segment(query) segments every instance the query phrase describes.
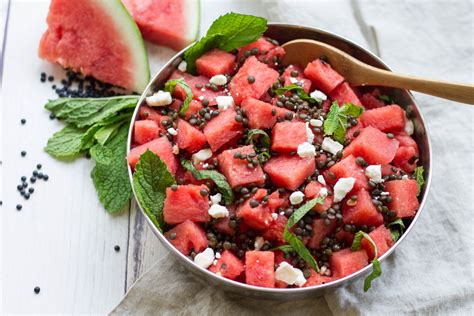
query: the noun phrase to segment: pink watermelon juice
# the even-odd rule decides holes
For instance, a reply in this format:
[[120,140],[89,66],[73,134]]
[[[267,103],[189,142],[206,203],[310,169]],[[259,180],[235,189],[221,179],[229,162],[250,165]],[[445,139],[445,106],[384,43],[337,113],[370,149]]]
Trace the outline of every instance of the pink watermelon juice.
[[[352,87],[325,61],[318,59],[306,65],[283,66],[280,61],[285,52],[274,40],[261,38],[231,53],[213,49],[197,60],[197,74],[186,73],[182,66],[173,73],[169,80],[181,78],[189,85],[193,100],[185,114],[177,114],[186,98],[186,91],[178,87],[161,103],[152,98],[140,110],[140,115],[134,126],[134,145],[128,157],[132,169],[146,149],[151,150],[166,163],[177,184],[167,188],[163,211],[165,236],[178,250],[202,267],[222,277],[257,286],[271,288],[290,288],[319,285],[345,277],[368,265],[375,257],[374,247],[365,238],[360,248],[353,251],[351,247],[356,231],[366,232],[372,239],[380,257],[395,243],[390,232],[394,221],[414,218],[419,206],[417,183],[413,173],[419,159],[418,146],[411,136],[410,122],[402,106],[381,100],[378,89],[360,91]],[[318,196],[325,201],[310,209],[296,225],[287,229],[304,243],[321,270],[317,273],[293,248],[282,252],[279,247],[288,245],[284,233],[288,220],[297,209]],[[346,116],[345,139],[339,140],[332,134],[325,133],[329,112],[349,104],[362,108],[360,115]],[[196,170],[208,170],[220,173],[226,180],[234,196],[232,201],[225,201],[218,183],[210,179],[196,179],[183,164],[183,159],[192,163]],[[282,93],[280,88],[293,85],[302,89],[290,89]]]

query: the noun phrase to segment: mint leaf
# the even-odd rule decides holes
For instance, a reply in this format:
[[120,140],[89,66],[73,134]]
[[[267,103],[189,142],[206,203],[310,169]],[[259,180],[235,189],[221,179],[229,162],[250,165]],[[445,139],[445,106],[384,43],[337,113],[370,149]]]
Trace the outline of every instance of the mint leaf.
[[98,148],[94,149],[92,153],[96,159],[96,165],[92,171],[91,176],[99,198],[100,202],[108,212],[113,213],[120,211],[129,201],[132,195],[132,192],[128,176],[128,164],[125,158],[126,154],[126,142],[128,134],[128,126],[124,125],[110,141],[100,153]]
[[185,115],[189,107],[189,105],[193,98],[193,94],[191,89],[189,85],[187,84],[183,78],[179,78],[181,79],[172,79],[167,81],[165,85],[164,90],[172,94],[174,92],[176,85],[180,86],[184,89],[186,93],[186,97],[179,111],[179,115],[184,116]]
[[278,95],[281,95],[289,91],[293,91],[297,94],[300,99],[313,103],[316,103],[321,104],[322,102],[321,100],[315,99],[310,97],[306,92],[302,86],[295,84],[290,84],[290,85],[283,87],[278,88],[273,91]]
[[169,171],[165,163],[155,154],[148,150],[143,154],[141,155],[139,160],[135,167],[135,172],[133,175],[133,179],[136,195],[141,207],[148,216],[160,231],[162,231],[164,225],[163,212],[163,206],[166,195],[166,188],[176,183],[173,176]]
[[325,199],[324,197],[318,196],[317,198],[313,198],[313,199],[307,202],[296,210],[293,213],[288,220],[286,227],[290,228],[296,224],[298,222],[312,209],[318,204],[323,204]]
[[79,128],[72,126],[66,126],[61,130],[57,132],[48,140],[47,145],[44,149],[47,153],[54,157],[58,159],[69,159],[76,158],[81,152],[82,145],[81,144],[82,139],[87,130]]
[[332,135],[335,140],[342,144],[344,143],[348,120],[348,116],[353,116],[351,117],[358,118],[362,114],[364,109],[351,103],[346,103],[340,108],[336,100],[332,104],[323,125],[324,133],[326,135]]
[[391,97],[387,95],[379,95],[378,98],[380,100],[387,104],[396,104],[395,100]]
[[110,148],[98,143],[93,146],[89,151],[92,158],[98,163],[107,165],[111,163],[114,157],[114,152]]
[[251,129],[247,131],[247,136],[246,140],[247,144],[251,144],[254,145],[257,137],[261,145],[260,147],[270,148],[270,138],[268,134],[264,131],[260,129]]
[[396,242],[403,233],[406,227],[402,219],[400,218],[398,218],[387,225],[387,226],[390,230],[391,236],[393,241]]
[[418,187],[417,196],[421,193],[421,190],[425,182],[424,177],[424,170],[423,166],[420,166],[415,168],[413,175],[415,178],[417,182]]
[[351,103],[345,103],[341,108],[340,106],[339,111],[340,115],[351,116],[355,118],[358,118],[363,113],[364,109],[363,107],[357,106]]
[[94,138],[95,133],[101,128],[101,124],[95,124],[90,127],[87,130],[84,134],[81,140],[81,150],[85,151],[89,149],[94,146],[95,142],[96,142]]
[[356,251],[361,249],[362,238],[364,238],[369,241],[369,242],[373,248],[374,252],[374,258],[372,262],[372,272],[368,275],[364,281],[364,291],[366,292],[370,289],[372,281],[381,276],[382,272],[380,264],[378,260],[378,252],[377,247],[375,243],[370,236],[370,235],[362,231],[360,231],[355,234],[353,242],[351,249],[352,251]]
[[217,186],[217,190],[221,193],[226,205],[230,205],[234,199],[234,195],[231,187],[227,181],[226,177],[220,173],[214,170],[197,170],[193,164],[188,160],[182,159],[181,162],[182,166],[187,170],[191,172],[194,177],[198,180],[202,180],[209,179],[213,181]]
[[108,140],[112,138],[117,133],[119,129],[124,123],[124,121],[121,121],[114,123],[100,127],[94,135],[94,138],[99,144],[104,145],[106,144]]
[[276,247],[270,250],[279,250],[285,253],[286,254],[293,252],[295,252],[295,249],[290,245],[283,245]]

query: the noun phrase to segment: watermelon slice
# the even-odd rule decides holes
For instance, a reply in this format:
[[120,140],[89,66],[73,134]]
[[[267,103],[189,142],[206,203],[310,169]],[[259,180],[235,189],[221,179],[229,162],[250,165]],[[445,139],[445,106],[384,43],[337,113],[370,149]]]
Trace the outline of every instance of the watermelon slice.
[[[244,223],[253,228],[257,230],[260,230],[268,228],[273,220],[269,208],[265,205],[261,205],[262,198],[266,195],[267,191],[264,189],[258,189],[256,193],[252,197],[248,199],[242,204],[238,208],[236,213],[238,217],[243,219]],[[253,207],[249,204],[252,199],[259,201],[259,206]]]
[[[304,193],[307,199],[312,199],[320,195],[320,190],[323,188],[328,188],[320,183],[315,181],[311,181],[311,182],[307,184],[305,188]],[[327,210],[331,207],[333,201],[333,197],[328,195],[324,200],[323,204],[316,204],[316,206],[312,209],[314,210],[320,213],[321,213]]]
[[167,46],[176,50],[180,50],[193,42],[196,38],[199,32],[200,0],[122,0],[139,27],[145,39],[156,44]]
[[208,241],[205,233],[203,229],[197,224],[189,220],[186,220],[173,228],[164,234],[171,244],[183,254],[188,255],[192,248],[196,252],[200,252],[204,250],[208,245]]
[[207,195],[203,196],[200,191],[208,188],[204,185],[179,185],[176,190],[169,188],[166,189],[166,198],[163,207],[163,213],[164,221],[169,224],[177,224],[189,220],[196,222],[206,222],[210,220],[210,217],[208,213],[209,205],[209,199]]
[[242,101],[241,106],[246,112],[249,122],[249,127],[256,129],[267,129],[273,127],[277,121],[278,117],[284,118],[285,114],[288,112],[294,113],[293,112],[253,98],[247,98]]
[[370,194],[366,189],[362,189],[357,192],[357,202],[354,206],[350,206],[346,203],[343,203],[342,207],[343,211],[343,219],[344,223],[359,225],[375,226],[383,224],[383,218],[382,214],[378,212],[377,208],[374,205]]
[[245,269],[244,265],[241,260],[236,257],[233,253],[227,250],[224,250],[220,258],[215,265],[211,265],[209,269],[210,271],[229,279],[236,279]]
[[[296,190],[304,182],[306,178],[312,175],[315,169],[315,162],[314,158],[302,158],[296,155],[295,156],[285,155],[283,156],[273,157],[264,165],[264,171],[267,172],[271,179],[277,186],[281,186],[290,190]],[[291,169],[291,173],[287,171]]]
[[159,134],[159,127],[157,123],[155,121],[151,120],[139,120],[134,123],[134,142],[137,144],[141,145],[151,141],[154,139],[158,138]]
[[138,28],[120,0],[101,1],[85,0],[80,1],[60,0],[52,0],[47,19],[48,29],[42,36],[39,47],[39,56],[51,62],[59,64],[65,68],[70,68],[85,75],[92,76],[101,81],[125,88],[137,92],[142,92],[148,83],[150,76],[147,54],[141,35]]
[[272,130],[271,150],[281,153],[285,153],[296,152],[299,145],[303,143],[308,141],[308,137],[306,129],[306,126],[304,122],[293,122],[282,122],[275,124]]
[[286,225],[288,220],[286,216],[282,215],[278,215],[277,219],[272,221],[269,227],[269,228],[264,231],[263,230],[262,236],[266,240],[272,241],[285,242],[283,235],[284,231]]
[[392,196],[392,201],[388,207],[396,212],[398,217],[406,218],[407,217],[413,217],[415,214],[419,206],[419,202],[417,198],[418,186],[416,181],[412,179],[405,179],[401,180],[395,180],[386,182],[385,186],[385,190],[390,193],[391,198]]
[[333,271],[333,276],[337,278],[341,278],[351,274],[359,270],[368,265],[368,255],[364,249],[357,251],[351,251],[351,249],[344,249],[333,253],[330,259],[330,263]]
[[246,186],[250,184],[263,185],[265,181],[264,174],[260,165],[253,168],[248,168],[248,160],[237,158],[234,155],[238,153],[247,155],[256,153],[252,145],[248,145],[234,149],[224,150],[218,157],[219,168],[227,179],[232,188],[235,188],[239,186]]
[[275,257],[273,252],[269,251],[247,251],[245,256],[246,260],[245,261],[246,269],[245,273],[246,277],[246,283],[250,285],[254,285],[264,287],[273,288],[275,285],[275,276],[274,269]]
[[178,166],[178,161],[176,157],[172,151],[172,146],[168,139],[164,136],[163,136],[149,142],[131,149],[128,155],[127,154],[127,159],[132,169],[134,168],[140,157],[144,153],[148,150],[152,151],[162,159],[166,164],[169,170],[172,174],[176,173]]

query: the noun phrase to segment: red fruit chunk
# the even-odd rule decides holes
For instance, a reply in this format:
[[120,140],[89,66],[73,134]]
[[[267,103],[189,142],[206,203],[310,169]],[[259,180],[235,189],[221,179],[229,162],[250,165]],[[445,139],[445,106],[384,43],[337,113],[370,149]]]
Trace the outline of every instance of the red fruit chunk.
[[272,136],[271,149],[277,152],[282,153],[288,153],[292,152],[297,151],[298,146],[303,143],[308,141],[306,126],[304,122],[298,122],[281,122],[274,125],[272,132]]
[[[262,230],[268,228],[271,224],[273,220],[271,216],[270,209],[266,205],[262,205],[261,202],[262,198],[268,193],[265,189],[258,189],[254,196],[248,199],[242,204],[238,208],[236,212],[237,217],[242,218],[243,222],[252,228],[258,230]],[[259,202],[259,206],[253,207],[250,205],[250,201],[254,199]]]
[[353,126],[347,129],[346,134],[346,139],[350,140],[351,141],[357,137],[358,136],[354,136],[357,131],[358,135],[364,127],[364,125],[358,119],[358,122],[356,126]]
[[283,187],[290,190],[296,190],[304,182],[306,178],[313,174],[315,167],[315,162],[314,158],[302,158],[296,155],[294,156],[288,156],[285,155],[271,158],[264,166],[264,171],[268,174],[275,185]]
[[323,239],[328,235],[334,232],[334,231],[336,227],[336,221],[334,220],[330,221],[330,225],[326,225],[324,219],[320,218],[321,219],[313,219],[312,223],[313,235],[309,241],[308,244],[309,247],[315,249],[320,249],[320,244]]
[[307,65],[304,71],[305,76],[311,80],[315,88],[316,88],[322,91],[326,94],[330,92],[343,82],[344,78],[334,70],[333,70],[329,64],[319,59],[316,59]]
[[228,205],[227,208],[229,212],[229,216],[222,218],[217,219],[217,221],[215,225],[215,228],[220,232],[229,235],[233,235],[235,231],[235,229],[229,226],[230,219],[235,213],[235,209],[234,205]]
[[[206,98],[209,102],[209,105],[216,105],[216,97],[225,94],[224,92],[220,90],[216,92],[212,90],[205,87],[206,84],[209,83],[209,78],[204,76],[193,76],[187,73],[184,73],[176,69],[171,75],[169,79],[178,79],[183,78],[190,87],[192,91],[194,99],[200,101]],[[180,85],[176,85],[175,90],[173,95],[178,98],[184,101],[186,97],[186,93],[184,89]],[[201,85],[203,88],[197,88],[196,85]]]
[[209,200],[208,195],[202,196],[199,190],[204,189],[208,190],[205,185],[190,185],[182,185],[178,186],[176,192],[169,188],[166,189],[166,197],[164,202],[163,211],[164,221],[169,224],[177,224],[189,220],[196,222],[206,222],[210,220],[210,217],[208,213],[209,207]]
[[188,110],[186,112],[184,118],[187,120],[189,120],[193,114],[197,116],[199,112],[199,110],[203,108],[203,106],[201,102],[196,100],[192,100],[189,104]]
[[274,241],[284,242],[283,233],[288,220],[285,216],[281,215],[278,215],[277,219],[272,221],[269,227],[269,228],[264,231],[263,230],[262,236],[265,240]]
[[360,100],[363,105],[366,109],[373,109],[383,107],[385,106],[385,103],[377,97],[380,95],[380,90],[376,89],[371,93],[367,93],[363,94]]
[[407,147],[403,146],[398,148],[394,158],[392,162],[394,166],[398,167],[402,169],[406,172],[408,173],[412,173],[415,169],[417,166],[417,161],[418,159],[416,150],[412,147]]
[[418,155],[418,148],[417,144],[413,138],[409,136],[405,135],[396,135],[395,137],[399,142],[401,147],[405,146],[406,147],[413,147]]
[[355,105],[362,106],[362,104],[354,91],[350,86],[348,83],[344,82],[338,86],[329,93],[329,95],[333,101],[337,101],[340,107],[346,103],[351,103]]
[[[352,177],[356,179],[353,190],[350,192],[355,192],[362,188],[367,189],[368,187],[368,181],[365,175],[364,170],[361,166],[356,163],[356,159],[353,155],[349,155],[341,160],[330,168],[325,172],[325,178],[327,182],[333,185],[341,178],[347,178]],[[331,177],[330,173],[334,174],[335,178]]]
[[419,202],[417,198],[418,186],[416,181],[412,179],[405,179],[403,180],[397,180],[389,181],[385,183],[385,190],[390,193],[391,198],[392,196],[392,201],[389,205],[389,208],[397,213],[397,216],[402,218],[413,217],[419,207]]
[[256,153],[252,145],[248,145],[234,149],[224,150],[218,157],[219,170],[224,174],[232,188],[240,186],[246,186],[250,184],[263,185],[265,181],[264,175],[260,164],[253,168],[248,168],[248,162],[245,160],[233,157],[237,152],[246,155]]
[[[389,230],[383,225],[381,225],[368,234],[374,242],[376,246],[378,254],[378,257],[380,257],[387,252],[394,243]],[[367,253],[370,260],[373,260],[375,256],[374,250],[370,242],[363,237],[361,244],[362,248],[366,250]]]
[[[164,234],[170,243],[178,250],[185,255],[189,255],[190,251],[193,250],[196,252],[200,252],[207,248],[208,244],[207,238],[203,229],[197,224],[189,220],[186,220],[173,228]],[[172,233],[176,234],[175,239],[169,237]]]
[[269,42],[265,37],[261,37],[256,41],[241,47],[238,50],[237,60],[240,60],[240,58],[245,58],[245,52],[247,51],[251,51],[252,49],[256,49],[258,50],[257,55],[260,55],[268,53],[271,50],[277,47],[277,46]]
[[139,120],[134,123],[134,142],[139,145],[141,145],[148,142],[153,140],[154,139],[158,138],[159,134],[159,129],[158,125],[155,121],[149,120]]
[[246,112],[249,123],[249,128],[262,129],[267,129],[272,128],[275,124],[278,117],[284,118],[285,114],[290,111],[253,98],[247,98],[242,101],[241,106]]
[[308,278],[306,282],[303,286],[304,287],[314,286],[319,285],[326,284],[334,280],[335,278],[327,276],[322,275],[318,273],[311,269],[310,268],[311,274],[309,278]]
[[176,173],[178,166],[178,162],[176,157],[172,151],[172,146],[168,139],[164,136],[139,146],[135,147],[131,150],[127,156],[127,159],[131,167],[134,168],[140,157],[144,153],[149,150],[157,155],[164,161],[167,166],[169,171],[174,175]]
[[[229,87],[230,92],[236,104],[240,105],[242,101],[247,98],[253,98],[258,99],[266,93],[267,91],[278,78],[279,76],[278,72],[261,62],[259,62],[255,56],[250,56],[230,82]],[[255,83],[249,83],[248,77],[252,75],[255,79]]]
[[246,254],[245,266],[246,266],[245,274],[246,278],[246,284],[270,288],[274,288],[275,284],[275,280],[274,265],[275,262],[274,253],[270,251],[247,251]]
[[194,153],[198,151],[204,147],[206,143],[206,138],[202,132],[198,129],[189,124],[187,121],[180,119],[177,124],[178,134],[176,137],[176,141],[179,148],[186,150],[190,153]]
[[218,49],[214,49],[207,52],[196,60],[196,66],[198,74],[206,76],[210,78],[216,75],[223,74],[232,74],[235,68],[235,56],[232,54]]
[[386,134],[373,127],[369,126],[364,128],[356,138],[344,149],[343,153],[344,157],[351,155],[356,156],[354,157],[362,156],[368,164],[386,164],[392,161],[398,148],[399,144],[398,140],[388,138]]
[[351,274],[359,270],[368,265],[368,256],[365,250],[354,251],[354,253],[351,249],[347,248],[333,253],[330,259],[330,263],[332,270],[334,278],[341,278]]
[[139,119],[142,120],[151,120],[157,123],[160,132],[165,132],[166,130],[162,123],[163,120],[169,120],[169,116],[159,114],[157,111],[147,106],[142,105],[144,106],[140,106],[139,113]]
[[[311,86],[311,80],[307,79],[304,75],[304,70],[301,66],[297,65],[289,65],[285,70],[282,75],[282,77],[284,80],[284,86],[288,86],[292,84],[296,84],[296,82],[302,86],[305,92],[309,93]],[[298,75],[294,77],[292,76],[291,75],[293,71],[297,71]]]
[[282,194],[277,190],[268,196],[267,203],[268,206],[273,213],[279,213],[279,209],[287,207],[289,205],[289,201],[288,196],[290,195],[286,193]]
[[282,47],[278,46],[269,51],[268,53],[262,56],[259,56],[259,61],[263,62],[267,62],[268,65],[273,68],[277,68],[278,64],[282,60],[286,53],[284,49]]
[[352,233],[345,231],[341,228],[341,230],[340,231],[336,233],[336,239],[345,243],[345,245],[352,245],[354,237],[354,233]]
[[384,132],[394,132],[399,131],[404,129],[405,125],[405,113],[401,107],[396,104],[365,111],[361,116],[360,120],[364,126],[371,126],[376,128]]
[[204,128],[203,132],[213,152],[217,151],[224,145],[238,138],[242,135],[243,131],[242,124],[235,120],[236,113],[233,108],[229,108],[222,112],[216,117],[210,120]]
[[233,253],[227,250],[224,250],[221,255],[221,256],[218,260],[216,265],[211,265],[209,269],[212,272],[222,276],[229,279],[235,280],[245,269],[244,265],[241,260],[236,257]]
[[[323,188],[327,188],[327,187],[316,181],[312,181],[306,185],[304,192],[307,200],[312,199],[319,196],[320,190]],[[320,213],[321,213],[327,210],[331,207],[333,201],[333,197],[329,195],[325,197],[323,204],[316,204],[316,206],[312,209],[314,210]]]
[[372,199],[370,194],[366,189],[362,189],[356,193],[357,197],[357,203],[353,206],[349,206],[347,203],[348,200],[344,201],[342,206],[343,214],[343,219],[344,223],[350,224],[354,224],[359,226],[363,225],[372,226],[377,226],[383,223],[383,217],[381,213],[379,213],[377,209],[372,202]]

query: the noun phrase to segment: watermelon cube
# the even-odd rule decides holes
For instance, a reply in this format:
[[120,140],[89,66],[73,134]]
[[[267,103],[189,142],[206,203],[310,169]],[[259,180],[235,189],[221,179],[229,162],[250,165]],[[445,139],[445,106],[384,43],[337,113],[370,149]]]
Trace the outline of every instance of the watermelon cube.
[[[378,257],[380,257],[387,252],[394,243],[389,230],[383,225],[381,225],[368,234],[374,242],[376,246],[378,254]],[[363,237],[361,244],[362,248],[366,250],[367,253],[370,260],[373,260],[375,256],[374,250],[370,242]]]
[[306,124],[303,122],[296,122],[298,121],[288,122],[287,121],[278,123],[273,127],[272,132],[271,139],[272,137],[271,146],[271,150],[281,153],[285,153],[296,152],[299,145],[303,143],[308,141],[308,137],[306,129]]
[[334,277],[326,276],[320,274],[311,269],[311,274],[309,278],[307,280],[303,287],[315,286],[319,285],[326,284],[336,279]]
[[239,48],[238,51],[237,59],[240,60],[241,58],[245,58],[245,52],[249,51],[250,52],[253,48],[254,49],[258,50],[257,55],[264,55],[268,53],[271,50],[277,47],[277,46],[270,42],[264,37],[261,37],[256,41],[248,44]]
[[233,108],[229,108],[222,112],[216,117],[210,120],[204,128],[203,131],[208,143],[213,152],[215,152],[225,145],[239,138],[243,133],[243,128],[242,123],[236,121],[235,118],[237,114]]
[[176,141],[179,148],[187,151],[190,153],[194,153],[202,149],[207,143],[206,138],[202,132],[194,126],[190,125],[187,121],[180,119],[177,125],[178,134],[176,137]]
[[348,232],[342,229],[342,226],[341,228],[336,234],[336,238],[338,241],[342,241],[344,244],[349,246],[352,245],[355,234],[350,232]]
[[275,68],[273,69],[278,68],[278,66],[281,60],[282,60],[286,53],[284,49],[282,47],[278,46],[269,51],[264,55],[258,57],[259,61],[261,61],[266,64],[270,67]]
[[246,283],[250,285],[260,286],[261,287],[274,288],[275,284],[275,275],[274,268],[275,260],[274,253],[270,251],[247,251],[245,257],[245,264],[246,268],[245,273],[246,279]]
[[308,247],[315,249],[320,249],[320,244],[323,239],[327,236],[333,233],[336,227],[336,220],[332,220],[329,225],[325,225],[325,220],[321,218],[317,219],[313,219],[312,224],[312,228],[313,234],[310,239],[308,243]]
[[233,74],[235,67],[235,56],[232,54],[218,49],[214,49],[207,52],[196,60],[196,67],[198,74],[209,77],[209,78],[220,74]]
[[134,143],[141,145],[151,141],[158,138],[160,130],[158,125],[155,121],[151,120],[139,120],[134,122]]
[[[308,93],[310,92],[311,86],[311,80],[307,79],[304,75],[304,70],[301,66],[297,65],[289,65],[285,70],[282,75],[282,77],[284,80],[284,86],[288,86],[292,84],[297,84],[303,87],[304,91]],[[297,72],[297,76],[294,77],[290,75],[295,72]]]
[[210,271],[226,278],[234,280],[242,273],[245,269],[243,262],[234,255],[233,253],[228,250],[224,250],[221,255],[221,256],[218,260],[216,265],[211,265],[209,268]]
[[399,144],[400,147],[406,146],[404,147],[413,147],[415,150],[417,155],[418,153],[418,148],[417,144],[414,139],[410,136],[406,135],[399,135],[401,134],[395,136],[395,137],[399,142],[400,146]]
[[322,91],[327,94],[333,90],[344,81],[344,78],[334,70],[333,70],[329,64],[325,62],[320,59],[317,59],[307,65],[304,71],[304,75],[312,81],[313,87]]
[[394,166],[402,169],[406,172],[408,173],[412,173],[415,169],[417,166],[417,162],[418,156],[417,152],[414,147],[410,147],[402,146],[398,148],[394,158],[392,162]]
[[365,250],[354,251],[354,253],[351,249],[347,248],[333,253],[330,259],[330,263],[332,270],[334,278],[342,278],[355,272],[359,270],[368,265],[368,256]]
[[388,138],[386,134],[375,128],[369,126],[364,128],[356,138],[344,149],[343,153],[344,157],[351,155],[356,156],[354,157],[362,156],[368,164],[386,164],[391,162],[395,155],[399,145],[399,140]]
[[346,139],[350,141],[354,140],[359,133],[360,135],[361,130],[365,127],[364,126],[359,119],[356,126],[352,126],[346,130]]
[[329,94],[330,98],[334,101],[338,102],[339,106],[341,106],[346,103],[351,103],[355,105],[362,106],[362,104],[354,91],[350,86],[348,83],[344,82],[332,90]]
[[195,222],[206,222],[210,220],[210,217],[208,213],[209,207],[209,199],[208,195],[203,196],[200,192],[202,188],[208,190],[205,185],[195,185],[190,184],[186,185],[179,185],[176,190],[169,188],[166,189],[166,196],[163,208],[163,213],[164,221],[169,224],[177,224],[189,220]]
[[344,223],[357,225],[358,226],[366,225],[369,226],[377,226],[383,224],[384,220],[382,214],[378,212],[377,208],[374,205],[370,194],[366,189],[361,189],[356,193],[357,197],[357,202],[354,206],[350,206],[344,202],[342,206],[343,214],[343,219]]
[[278,215],[277,219],[273,220],[272,221],[267,229],[263,231],[262,236],[265,240],[281,242],[283,243],[285,241],[283,235],[284,230],[288,220],[285,215]]
[[360,116],[360,120],[364,126],[371,126],[376,128],[384,132],[395,132],[403,130],[405,126],[405,111],[399,106],[394,104],[366,111]]
[[132,148],[127,156],[128,162],[133,170],[139,159],[142,154],[149,150],[159,156],[166,164],[169,170],[172,174],[176,173],[178,166],[178,161],[176,157],[172,151],[172,146],[170,142],[167,137],[163,136],[142,145]]
[[[351,177],[356,179],[352,192],[357,191],[362,188],[367,189],[368,187],[368,181],[365,175],[364,170],[361,166],[356,163],[356,159],[353,155],[349,155],[338,162],[328,169],[325,173],[325,178],[327,182],[333,185],[341,178],[347,178]],[[328,176],[331,172],[335,177]]]
[[[270,210],[266,205],[262,205],[261,201],[264,196],[266,196],[267,192],[265,189],[258,189],[254,195],[239,206],[236,212],[237,217],[242,219],[245,224],[254,229],[259,230],[267,229],[271,224],[273,220]],[[250,206],[250,202],[253,198],[258,201],[259,205],[255,207]]]
[[[209,78],[204,76],[193,76],[187,73],[184,73],[178,70],[176,70],[171,74],[170,79],[178,79],[183,78],[190,87],[192,91],[193,97],[195,100],[202,101],[205,99],[209,101],[209,105],[216,105],[216,97],[219,96],[226,95],[222,90],[216,91],[205,87],[206,84],[209,83]],[[174,96],[184,101],[186,97],[186,93],[184,89],[179,85],[177,85],[174,92]]]
[[235,206],[230,204],[227,208],[229,212],[229,216],[217,219],[215,226],[216,230],[227,235],[233,235],[235,231],[235,229],[230,226],[229,225],[230,220],[235,214]]
[[267,200],[267,204],[272,212],[276,213],[280,212],[282,208],[286,208],[289,204],[289,198],[288,200],[289,194],[287,193],[281,193],[277,190],[271,194],[269,195]]
[[147,106],[143,105],[141,106],[140,106],[138,115],[140,120],[151,120],[157,123],[160,132],[166,132],[166,128],[163,126],[162,121],[165,120],[169,120],[169,116],[159,114],[157,111]]
[[[306,199],[312,199],[319,196],[320,191],[322,188],[326,188],[329,192],[329,188],[316,181],[310,181],[306,186],[304,192]],[[325,197],[323,204],[316,204],[316,206],[312,209],[320,213],[324,212],[330,208],[333,202],[333,197],[329,195]]]
[[315,162],[314,158],[302,158],[296,155],[292,156],[288,155],[283,155],[281,156],[273,157],[265,164],[264,171],[268,174],[275,185],[291,190],[296,190],[306,179],[308,177],[312,175],[315,169]]
[[173,228],[164,234],[170,243],[178,250],[185,255],[189,255],[190,251],[193,250],[197,253],[201,252],[208,247],[208,241],[205,233],[203,229],[197,224],[189,220],[186,220]]
[[419,202],[417,198],[418,186],[416,181],[412,179],[404,179],[402,180],[397,180],[389,181],[385,183],[385,190],[390,193],[391,198],[392,196],[392,201],[389,205],[389,208],[397,213],[397,216],[402,218],[413,217],[419,207]]
[[[229,85],[230,92],[236,104],[240,105],[243,100],[247,98],[253,98],[258,99],[266,93],[267,91],[278,78],[279,74],[276,70],[272,69],[265,64],[257,60],[256,56],[252,56],[247,59],[243,65],[232,79]],[[249,83],[248,76],[252,76],[256,79],[253,83]]]
[[242,109],[245,110],[249,123],[248,123],[250,128],[259,129],[267,129],[272,128],[275,124],[278,117],[284,118],[285,114],[290,111],[253,98],[247,98],[242,101],[241,106]]
[[193,115],[197,116],[199,112],[203,107],[202,102],[201,102],[197,100],[192,100],[189,104],[188,110],[186,112],[184,118],[188,121],[191,117]]
[[365,93],[361,96],[360,100],[363,105],[365,109],[372,109],[379,108],[385,106],[384,102],[378,98],[380,95],[380,91],[376,88],[373,92],[369,93]]
[[252,145],[240,147],[223,151],[218,157],[219,170],[224,174],[232,188],[235,188],[241,186],[246,186],[250,184],[263,185],[265,181],[263,170],[259,164],[253,168],[248,168],[248,161],[244,159],[236,158],[233,156],[237,153],[248,155],[256,153]]

